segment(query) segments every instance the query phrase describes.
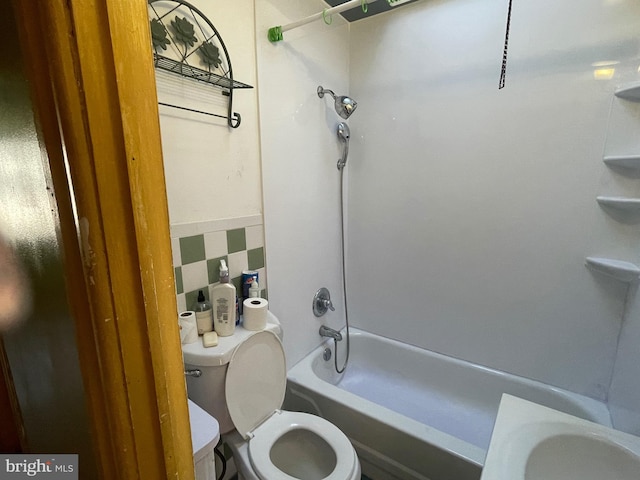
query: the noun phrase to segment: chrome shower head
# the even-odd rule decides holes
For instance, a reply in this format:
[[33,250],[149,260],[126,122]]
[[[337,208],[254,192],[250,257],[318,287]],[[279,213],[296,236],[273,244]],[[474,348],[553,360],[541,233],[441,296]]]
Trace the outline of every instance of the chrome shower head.
[[320,98],[323,98],[325,93],[329,94],[333,97],[334,101],[334,106],[337,113],[341,118],[347,119],[355,110],[357,106],[357,102],[347,96],[336,96],[333,91],[328,89],[324,89],[322,86],[318,86],[317,93]]

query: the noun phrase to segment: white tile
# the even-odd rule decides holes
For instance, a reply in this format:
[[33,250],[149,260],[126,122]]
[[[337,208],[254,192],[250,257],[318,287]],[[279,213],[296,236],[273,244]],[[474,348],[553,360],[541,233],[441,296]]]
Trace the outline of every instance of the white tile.
[[180,249],[179,238],[171,238],[172,258],[173,266],[176,267],[180,266],[182,264],[181,257],[181,253]]
[[182,266],[183,284],[185,294],[186,293],[204,287],[208,285],[208,280],[207,265],[206,260],[185,265]]
[[268,288],[267,287],[267,283],[266,270],[264,267],[257,270],[258,272],[259,284],[261,291],[261,296],[263,293],[264,289]]
[[177,304],[178,312],[182,312],[187,310],[186,303],[186,295],[183,293],[177,295]]
[[217,221],[217,226],[216,230],[228,230],[249,227],[247,226],[259,225],[263,223],[262,216],[261,214],[256,214],[240,217],[229,218]]
[[170,225],[170,236],[173,238],[177,238],[195,235],[198,234],[198,223],[186,223],[184,224],[176,224]]
[[248,259],[246,250],[234,253],[228,255],[229,275],[231,279],[241,276],[243,270],[248,270]]
[[263,219],[261,214],[254,214],[245,216],[220,219],[198,222],[176,223],[170,225],[171,237],[179,237],[190,236],[203,233],[222,231],[258,225],[263,225]]
[[246,240],[246,246],[247,250],[258,248],[264,246],[264,230],[263,225],[256,225],[245,228]]
[[209,259],[221,257],[227,255],[228,249],[227,238],[226,231],[217,231],[217,232],[204,233],[205,253],[205,257]]

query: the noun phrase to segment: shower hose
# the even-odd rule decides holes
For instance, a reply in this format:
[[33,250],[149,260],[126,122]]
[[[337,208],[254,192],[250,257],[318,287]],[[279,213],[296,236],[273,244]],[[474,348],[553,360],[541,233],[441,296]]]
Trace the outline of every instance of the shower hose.
[[341,243],[342,271],[342,286],[345,310],[346,332],[346,344],[347,348],[345,361],[341,369],[338,368],[338,358],[337,360],[338,345],[337,341],[334,337],[334,347],[335,352],[334,357],[334,364],[336,372],[339,374],[343,373],[346,369],[349,360],[350,348],[349,320],[347,294],[346,279],[345,231],[344,226],[345,222],[344,213],[344,165],[338,167],[340,172],[340,211]]

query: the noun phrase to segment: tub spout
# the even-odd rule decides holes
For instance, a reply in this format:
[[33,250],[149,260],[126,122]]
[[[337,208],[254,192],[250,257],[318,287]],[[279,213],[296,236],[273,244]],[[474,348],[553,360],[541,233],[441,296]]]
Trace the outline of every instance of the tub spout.
[[341,333],[333,329],[323,325],[323,326],[320,327],[319,332],[320,336],[324,337],[328,337],[332,338],[337,341],[341,341],[342,337]]

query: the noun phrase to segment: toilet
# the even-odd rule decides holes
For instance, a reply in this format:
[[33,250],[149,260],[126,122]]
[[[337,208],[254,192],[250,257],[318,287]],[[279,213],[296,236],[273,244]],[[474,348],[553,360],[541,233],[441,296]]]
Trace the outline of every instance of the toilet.
[[281,410],[286,388],[286,365],[283,347],[279,337],[281,330],[276,318],[269,312],[267,328],[259,332],[250,332],[238,326],[232,337],[219,337],[219,346],[205,349],[199,342],[182,346],[186,369],[200,369],[201,377],[188,377],[187,386],[190,399],[203,408],[218,421],[223,438],[231,448],[241,480],[360,480],[360,465],[354,449],[347,437],[334,425],[322,418],[311,414]]

